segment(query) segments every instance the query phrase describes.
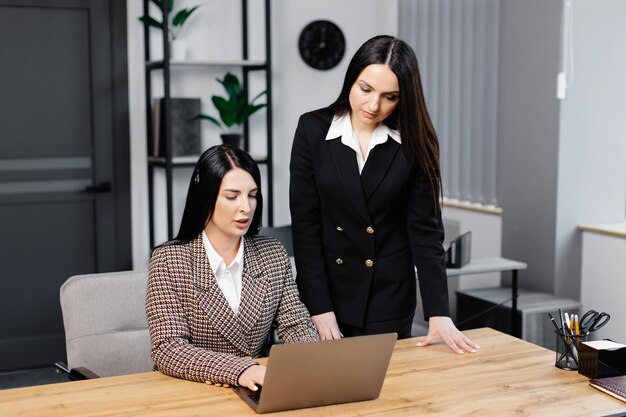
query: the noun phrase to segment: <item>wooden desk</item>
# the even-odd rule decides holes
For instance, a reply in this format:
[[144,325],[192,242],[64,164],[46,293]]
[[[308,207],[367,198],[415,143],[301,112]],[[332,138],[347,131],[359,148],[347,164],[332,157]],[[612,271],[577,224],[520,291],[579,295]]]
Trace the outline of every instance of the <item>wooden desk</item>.
[[[588,379],[574,372],[560,370],[554,367],[555,353],[494,330],[485,328],[467,331],[468,335],[482,347],[478,354],[455,355],[443,344],[422,348],[413,346],[419,338],[398,341],[381,394],[377,400],[291,411],[271,415],[308,416],[415,416],[419,415],[436,416],[602,416],[626,411],[626,404],[600,392],[588,385]],[[0,391],[0,416],[134,416],[252,416],[256,415],[232,390],[171,378],[155,372]]]
[[511,271],[512,275],[511,286],[511,334],[519,338],[521,335],[517,333],[518,326],[517,324],[518,278],[518,271],[527,269],[527,264],[519,261],[499,257],[497,258],[485,258],[473,259],[466,265],[461,268],[451,268],[447,269],[447,273],[448,277],[496,272],[502,272]]

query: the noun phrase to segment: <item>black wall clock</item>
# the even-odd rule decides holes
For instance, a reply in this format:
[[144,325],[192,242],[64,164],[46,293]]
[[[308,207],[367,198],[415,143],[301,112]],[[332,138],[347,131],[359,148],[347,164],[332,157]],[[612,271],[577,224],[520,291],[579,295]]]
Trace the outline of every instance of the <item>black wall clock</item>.
[[301,57],[308,65],[316,69],[323,70],[327,70],[336,66],[341,60],[345,52],[345,38],[340,28],[335,24],[326,20],[318,20],[310,23],[304,27],[300,35],[298,44]]

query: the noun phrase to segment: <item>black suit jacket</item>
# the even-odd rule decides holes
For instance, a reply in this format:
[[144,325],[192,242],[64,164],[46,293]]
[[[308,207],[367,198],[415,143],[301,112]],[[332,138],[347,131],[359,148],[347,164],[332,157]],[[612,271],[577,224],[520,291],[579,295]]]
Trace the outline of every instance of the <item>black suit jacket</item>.
[[334,311],[339,321],[354,326],[361,326],[365,322],[397,319],[411,315],[415,311],[416,297],[414,264],[417,268],[425,318],[435,315],[449,316],[447,281],[444,261],[443,228],[440,214],[435,211],[430,185],[426,177],[406,160],[399,144],[391,138],[371,150],[363,171],[359,176],[355,153],[352,149],[342,144],[340,139],[325,140],[333,115],[327,108],[301,115],[293,143],[290,166],[290,204],[298,287],[303,300],[312,315]]

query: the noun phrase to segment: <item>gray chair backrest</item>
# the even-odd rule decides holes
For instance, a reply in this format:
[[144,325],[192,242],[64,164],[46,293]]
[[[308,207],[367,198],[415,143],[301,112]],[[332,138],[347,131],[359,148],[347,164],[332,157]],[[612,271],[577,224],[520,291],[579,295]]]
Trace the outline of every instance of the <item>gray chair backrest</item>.
[[285,225],[287,226],[269,227],[263,227],[259,233],[261,235],[266,236],[270,236],[275,238],[282,243],[286,250],[289,256],[293,256],[292,230],[291,225]]
[[150,341],[145,310],[145,302],[148,272],[125,271],[121,272],[79,275],[70,277],[60,288],[60,298],[65,332],[68,367],[72,369],[84,366],[102,377],[143,372],[153,370],[153,363],[150,356]]

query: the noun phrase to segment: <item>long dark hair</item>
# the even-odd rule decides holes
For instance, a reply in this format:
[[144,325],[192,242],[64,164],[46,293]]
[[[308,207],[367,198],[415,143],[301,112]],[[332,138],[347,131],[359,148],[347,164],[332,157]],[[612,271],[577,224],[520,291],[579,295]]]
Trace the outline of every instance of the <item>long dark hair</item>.
[[349,100],[350,90],[363,70],[368,66],[374,64],[383,64],[388,66],[397,77],[399,85],[399,102],[394,112],[385,119],[384,123],[389,127],[399,131],[402,142],[402,149],[406,159],[423,172],[430,183],[436,209],[440,210],[441,180],[439,143],[437,135],[428,113],[423,94],[417,58],[412,48],[405,42],[392,36],[380,35],[370,39],[363,44],[355,54],[349,64],[341,91],[336,101],[329,106],[335,115],[345,115],[351,111]]
[[263,200],[261,190],[261,178],[258,166],[251,156],[243,150],[225,145],[217,145],[206,150],[200,157],[194,169],[190,183],[179,233],[171,243],[177,244],[189,242],[197,237],[205,227],[214,209],[223,177],[232,169],[241,168],[250,174],[253,178],[257,187],[256,199],[258,203],[246,236],[252,236],[258,233],[262,217]]

